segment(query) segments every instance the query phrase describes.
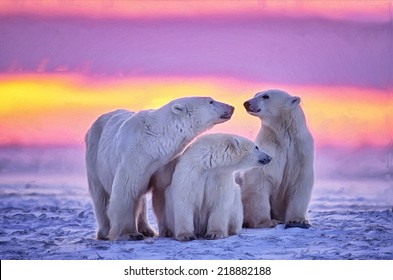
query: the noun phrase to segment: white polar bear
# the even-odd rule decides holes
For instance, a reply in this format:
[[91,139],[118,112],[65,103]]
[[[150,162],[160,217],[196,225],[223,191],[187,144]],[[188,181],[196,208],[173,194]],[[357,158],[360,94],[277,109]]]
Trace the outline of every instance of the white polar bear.
[[314,157],[314,147],[312,135],[307,127],[304,114],[299,104],[301,98],[292,96],[281,90],[268,90],[256,94],[255,97],[245,102],[244,105],[248,113],[261,119],[262,126],[256,139],[256,143],[273,158],[270,164],[263,168],[256,168],[235,174],[235,180],[241,187],[244,212],[244,226],[254,228],[275,226],[279,222],[285,222],[285,228],[296,227],[309,228],[310,225],[306,218],[306,214],[312,191],[314,179],[313,165]]
[[86,138],[86,162],[89,190],[93,200],[95,213],[98,224],[97,239],[124,240],[136,240],[143,239],[143,236],[154,236],[155,233],[148,223],[146,215],[146,200],[144,196],[148,190],[149,181],[153,173],[166,164],[183,151],[186,145],[198,135],[216,124],[224,122],[230,119],[234,111],[234,107],[214,100],[209,97],[187,97],[174,100],[158,109],[142,111],[135,113],[124,110],[119,110],[105,114],[97,119],[87,133]]
[[171,236],[180,241],[192,240],[198,237],[204,237],[208,239],[215,239],[227,237],[238,233],[242,227],[243,217],[240,188],[234,181],[233,172],[240,169],[267,164],[271,160],[270,156],[263,152],[251,141],[243,137],[227,134],[208,134],[199,138],[187,148],[178,161],[172,179],[170,186],[166,189],[165,196],[166,201],[165,206],[164,229],[159,232],[164,232],[166,236]]

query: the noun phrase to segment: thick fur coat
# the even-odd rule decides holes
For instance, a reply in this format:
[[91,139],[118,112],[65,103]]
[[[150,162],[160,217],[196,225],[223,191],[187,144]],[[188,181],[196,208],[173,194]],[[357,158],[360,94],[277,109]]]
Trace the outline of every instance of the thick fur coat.
[[313,164],[314,160],[314,149],[313,138],[306,124],[305,114],[299,104],[301,99],[279,90],[269,90],[259,93],[253,98],[245,102],[244,105],[248,113],[261,119],[262,125],[255,142],[273,158],[270,164],[262,168],[256,168],[235,174],[235,180],[241,185],[244,214],[244,226],[253,228],[272,227],[281,222],[285,223],[286,228],[291,227],[301,227],[306,228],[310,226],[306,216],[313,186],[314,178]]
[[233,113],[234,108],[229,105],[216,101],[209,97],[187,97],[174,100],[158,109],[141,111],[137,113],[124,110],[119,110],[102,115],[93,123],[86,136],[86,162],[89,190],[93,200],[95,213],[98,224],[97,239],[124,240],[139,240],[146,236],[154,236],[156,232],[149,226],[146,216],[146,201],[144,195],[149,189],[149,182],[154,173],[173,159],[199,134],[209,129],[216,124],[229,120]]

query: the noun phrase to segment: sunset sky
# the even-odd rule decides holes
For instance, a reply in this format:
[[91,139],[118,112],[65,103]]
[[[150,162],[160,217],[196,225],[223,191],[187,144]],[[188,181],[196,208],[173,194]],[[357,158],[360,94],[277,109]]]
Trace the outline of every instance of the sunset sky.
[[304,110],[318,147],[327,146],[358,147],[362,145],[386,146],[393,141],[393,1],[124,1],[74,1],[65,3],[61,1],[2,1],[0,6],[0,145],[82,145],[85,132],[93,121],[101,114],[117,108],[136,110],[159,107],[177,97],[194,95],[208,96],[236,106],[235,113],[231,121],[217,126],[213,131],[236,133],[254,139],[261,124],[256,118],[246,114],[241,104],[259,91],[271,88],[279,88],[301,97]]

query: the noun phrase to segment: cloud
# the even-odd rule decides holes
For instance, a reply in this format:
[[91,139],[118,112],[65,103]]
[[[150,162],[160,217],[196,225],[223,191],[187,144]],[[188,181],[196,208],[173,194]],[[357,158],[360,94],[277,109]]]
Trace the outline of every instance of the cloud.
[[239,78],[254,81],[263,81],[299,85],[340,85],[386,89],[392,86],[393,57],[390,35],[392,27],[389,22],[366,23],[320,19],[296,19],[264,17],[215,17],[198,20],[182,18],[142,20],[130,19],[89,19],[77,17],[65,17],[53,18],[34,16],[8,16],[0,19],[0,35],[2,39],[0,57],[0,72],[72,72],[87,75],[124,76],[215,76]]

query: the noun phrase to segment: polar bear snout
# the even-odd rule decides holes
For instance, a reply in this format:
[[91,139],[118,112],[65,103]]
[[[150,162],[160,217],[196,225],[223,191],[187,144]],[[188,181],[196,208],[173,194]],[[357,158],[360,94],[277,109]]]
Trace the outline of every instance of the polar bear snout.
[[268,155],[269,154],[263,153],[262,156],[259,156],[259,161],[258,159],[259,163],[260,163],[264,165],[265,165],[271,162],[272,159],[273,158]]
[[223,103],[224,109],[222,113],[220,114],[220,118],[222,119],[229,120],[232,116],[235,108],[233,106],[229,105]]
[[254,104],[253,104],[252,100],[249,100],[243,103],[243,104],[247,112],[252,113],[257,113],[261,111],[261,109],[257,106]]
[[247,102],[243,102],[245,103],[243,104],[246,110],[248,111],[250,109],[251,103],[249,101],[245,101]]

